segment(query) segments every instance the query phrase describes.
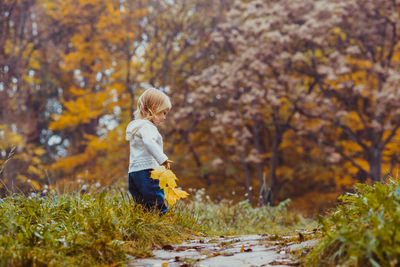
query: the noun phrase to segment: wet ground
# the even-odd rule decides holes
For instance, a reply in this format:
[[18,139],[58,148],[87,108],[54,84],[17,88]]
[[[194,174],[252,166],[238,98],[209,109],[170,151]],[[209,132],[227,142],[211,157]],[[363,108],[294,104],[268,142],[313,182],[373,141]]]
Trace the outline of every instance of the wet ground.
[[304,231],[291,235],[282,237],[271,235],[252,235],[207,237],[197,237],[181,244],[172,246],[168,245],[153,251],[153,257],[149,258],[135,259],[131,261],[130,266],[143,267],[167,266],[172,267],[184,267],[188,266],[205,267],[230,267],[271,266],[295,266],[299,264],[293,255],[298,255],[309,250],[315,244],[316,240],[314,236],[315,231]]

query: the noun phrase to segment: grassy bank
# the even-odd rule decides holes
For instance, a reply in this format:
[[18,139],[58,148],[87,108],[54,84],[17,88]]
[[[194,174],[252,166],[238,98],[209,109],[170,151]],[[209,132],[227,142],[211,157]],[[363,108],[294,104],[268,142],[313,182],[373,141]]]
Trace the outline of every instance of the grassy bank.
[[204,196],[204,191],[200,191],[185,203],[181,202],[173,208],[166,215],[161,217],[154,213],[146,212],[139,206],[135,205],[127,193],[109,192],[99,192],[60,194],[53,192],[46,196],[27,196],[15,194],[0,200],[0,266],[69,266],[73,265],[82,266],[117,265],[128,261],[129,255],[139,257],[151,255],[151,250],[156,246],[161,246],[175,243],[200,232],[208,235],[221,234],[279,233],[306,226],[303,217],[287,212],[288,200],[277,207],[252,208],[247,202],[235,204],[225,201],[218,203],[213,203]]
[[269,206],[257,207],[253,207],[246,201],[240,202],[235,204],[231,201],[225,200],[217,203],[210,200],[205,194],[204,190],[199,190],[193,197],[190,202],[186,205],[186,209],[196,216],[197,223],[203,226],[209,234],[223,235],[230,234],[281,234],[289,232],[296,229],[313,228],[317,226],[314,220],[305,218],[301,214],[289,211],[288,208],[291,202],[290,199],[282,202],[278,205],[273,207]]
[[387,184],[376,183],[373,187],[363,184],[357,185],[355,193],[344,195],[340,197],[342,204],[337,207],[329,216],[319,218],[324,237],[321,241],[308,256],[306,261],[306,265],[311,266],[399,266],[400,262],[400,181],[391,181]]
[[103,193],[94,194],[70,194],[58,195],[54,194],[44,197],[27,197],[20,195],[14,195],[0,200],[0,266],[58,265],[86,265],[113,264],[125,261],[126,254],[141,256],[149,255],[152,246],[168,244],[180,241],[196,228],[194,218],[179,212],[170,213],[166,216],[160,217],[156,214],[143,211],[124,195],[113,192]]

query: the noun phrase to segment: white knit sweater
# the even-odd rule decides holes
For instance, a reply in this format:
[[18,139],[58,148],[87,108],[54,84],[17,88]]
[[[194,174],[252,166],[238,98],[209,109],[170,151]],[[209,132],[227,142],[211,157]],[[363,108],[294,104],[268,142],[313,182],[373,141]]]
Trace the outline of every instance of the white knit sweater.
[[126,130],[126,140],[130,142],[130,150],[129,173],[142,170],[154,168],[159,166],[169,158],[163,153],[163,143],[162,138],[157,128],[153,123],[148,120],[144,120],[138,119],[139,120],[134,120],[129,123]]

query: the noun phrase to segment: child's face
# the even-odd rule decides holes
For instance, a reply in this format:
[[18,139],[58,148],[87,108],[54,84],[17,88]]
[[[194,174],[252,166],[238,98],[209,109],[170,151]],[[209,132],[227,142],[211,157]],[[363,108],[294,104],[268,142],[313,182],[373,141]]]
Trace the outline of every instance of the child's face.
[[150,120],[154,123],[153,124],[157,126],[166,119],[166,116],[168,112],[168,110],[164,111],[163,111],[156,115],[154,119]]

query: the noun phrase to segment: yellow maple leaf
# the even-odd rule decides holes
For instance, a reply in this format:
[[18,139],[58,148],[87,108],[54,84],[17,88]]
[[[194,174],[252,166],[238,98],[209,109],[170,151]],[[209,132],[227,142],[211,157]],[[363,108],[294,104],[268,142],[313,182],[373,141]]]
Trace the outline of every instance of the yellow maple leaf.
[[173,205],[175,204],[177,200],[187,197],[189,194],[186,192],[175,187],[177,186],[176,181],[178,179],[172,171],[165,168],[166,167],[160,166],[151,171],[151,176],[149,176],[153,179],[158,179],[159,181],[159,185],[161,189],[164,189],[165,198],[169,204]]
[[170,170],[168,170],[163,167],[156,167],[151,173],[151,178],[156,179],[160,180],[159,181],[160,188],[172,187],[176,187],[177,185],[175,181],[177,178],[174,173]]
[[161,177],[160,175],[160,187],[164,188],[167,187],[167,186],[172,188],[177,186],[175,180],[177,180],[177,178],[174,173],[170,170],[168,170],[164,172],[163,172]]
[[172,188],[172,189],[176,195],[180,197],[181,198],[185,198],[190,194],[185,191],[177,188]]
[[160,179],[160,177],[162,174],[162,173],[166,171],[165,167],[159,166],[161,167],[157,167],[152,170],[154,171],[151,171],[151,176],[149,176],[153,179]]
[[187,197],[189,194],[186,192],[182,190],[176,188],[170,187],[166,187],[165,189],[164,187],[165,198],[169,204],[173,205],[175,204],[177,200]]
[[166,201],[170,204],[173,205],[174,205],[179,198],[175,195],[173,190],[171,189],[173,188],[166,187],[165,189],[164,187],[164,192]]

